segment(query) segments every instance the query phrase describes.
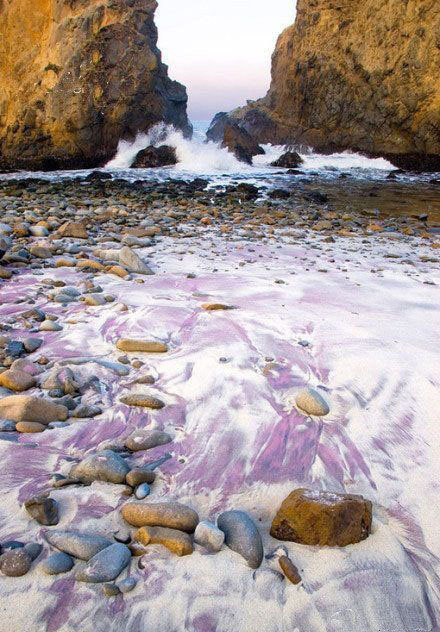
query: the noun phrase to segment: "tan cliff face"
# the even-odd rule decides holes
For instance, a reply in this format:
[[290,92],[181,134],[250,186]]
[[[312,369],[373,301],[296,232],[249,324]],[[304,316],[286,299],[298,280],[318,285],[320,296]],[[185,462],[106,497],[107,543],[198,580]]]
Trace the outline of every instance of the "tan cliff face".
[[6,167],[40,169],[91,167],[102,165],[115,153],[119,139],[133,137],[139,131],[145,131],[153,124],[163,120],[189,131],[186,109],[187,97],[185,88],[169,79],[158,48],[154,14],[158,3],[154,0],[0,0],[0,164]]
[[[273,57],[271,87],[267,97],[233,114],[244,119],[246,128],[255,135],[258,141],[289,141],[310,145],[323,152],[347,149],[357,150],[367,154],[388,156],[396,165],[409,168],[416,166],[428,169],[440,169],[440,12],[438,0],[298,0],[296,23],[281,34]],[[261,119],[269,115],[265,125]]]

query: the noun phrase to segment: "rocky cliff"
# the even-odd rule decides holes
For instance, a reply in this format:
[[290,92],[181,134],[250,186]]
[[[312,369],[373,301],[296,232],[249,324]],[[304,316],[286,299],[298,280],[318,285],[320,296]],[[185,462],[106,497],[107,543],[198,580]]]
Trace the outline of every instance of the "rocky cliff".
[[190,129],[186,113],[187,94],[184,87],[168,78],[167,68],[161,61],[154,18],[157,2],[153,0],[0,0],[0,163],[3,167],[39,169],[94,167],[104,164],[115,152],[119,138],[130,138],[160,121],[171,123],[189,133]]
[[324,153],[350,149],[374,156],[385,156],[397,166],[405,168],[440,169],[440,83],[438,76],[440,65],[440,10],[438,0],[298,0],[296,23],[280,35],[273,58],[271,89],[265,98],[235,112],[245,128],[260,142],[289,142],[309,145]]

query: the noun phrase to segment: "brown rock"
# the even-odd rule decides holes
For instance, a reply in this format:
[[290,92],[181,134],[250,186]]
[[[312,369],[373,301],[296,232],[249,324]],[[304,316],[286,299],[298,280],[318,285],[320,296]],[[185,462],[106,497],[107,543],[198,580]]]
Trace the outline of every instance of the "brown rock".
[[51,400],[28,395],[13,395],[0,399],[0,418],[18,422],[35,422],[46,425],[51,422],[60,420],[63,421],[67,419],[68,413],[67,407],[53,403]]
[[296,489],[283,502],[273,521],[270,533],[275,538],[309,545],[330,546],[344,546],[362,541],[367,538],[371,531],[372,513],[372,503],[361,496],[326,492],[316,492],[305,489]]
[[17,577],[25,575],[30,570],[32,562],[32,559],[28,553],[22,548],[15,549],[9,550],[2,554],[0,558],[0,569],[4,575],[11,577]]
[[37,433],[42,432],[46,430],[46,426],[40,423],[34,422],[29,422],[23,421],[25,422],[18,422],[16,425],[16,430],[21,433]]
[[0,32],[2,36],[2,55],[0,61],[0,85],[8,87],[0,96],[0,141],[2,161],[11,167],[29,169],[86,168],[103,165],[116,154],[120,138],[133,138],[137,132],[146,132],[152,125],[163,121],[189,132],[190,128],[186,113],[187,94],[184,87],[168,78],[167,70],[157,46],[157,30],[153,18],[158,3],[151,0],[138,0],[105,2],[101,0],[49,3],[38,0],[10,0],[0,3]]
[[137,154],[131,168],[154,168],[175,165],[177,161],[176,151],[174,147],[163,145],[158,147],[150,146],[142,150]]
[[233,113],[258,142],[288,143],[310,146],[322,154],[349,149],[374,156],[382,155],[399,168],[439,171],[440,167],[439,107],[440,87],[437,77],[440,60],[440,14],[433,10],[432,0],[418,0],[410,6],[400,0],[366,0],[362,2],[335,2],[331,0],[298,0],[295,24],[280,35],[272,61],[272,79],[270,91],[266,97]]
[[17,392],[22,392],[34,387],[36,384],[35,378],[27,372],[20,370],[14,369],[10,369],[0,374],[0,386],[4,387]]
[[141,394],[130,394],[120,398],[120,402],[121,402],[129,406],[135,406],[148,408],[153,409],[162,409],[165,405],[162,401],[154,397],[149,396]]
[[[158,446],[167,444],[173,440],[170,435],[162,431],[145,429],[137,429],[130,434],[125,441],[125,447],[132,451],[139,451],[151,449]],[[150,481],[142,481],[146,483]]]
[[298,584],[303,580],[299,574],[298,570],[289,557],[285,556],[281,556],[279,559],[279,564],[284,574],[289,581],[294,584]]
[[88,239],[88,233],[84,225],[80,222],[65,222],[57,231],[55,237],[58,238],[64,238],[66,237],[84,239]]
[[113,265],[108,268],[107,271],[110,274],[112,274],[121,278],[126,278],[129,276],[129,272],[124,268],[121,266],[117,265]]
[[236,309],[232,306],[231,306],[219,303],[206,303],[201,305],[202,309],[206,310],[207,311],[214,311],[231,310]]
[[102,264],[94,260],[84,259],[77,261],[76,267],[80,269],[88,268],[92,269],[96,271],[104,271],[106,267]]
[[2,266],[0,266],[0,279],[2,279],[6,280],[11,278],[12,276],[12,272],[4,267]]
[[159,353],[164,353],[168,351],[168,347],[163,343],[158,342],[154,341],[136,340],[132,339],[121,339],[117,341],[116,346],[119,350],[127,352],[136,352]]
[[29,515],[33,518],[40,524],[48,526],[52,526],[58,524],[59,520],[58,513],[58,504],[55,500],[43,495],[27,499],[24,504],[24,505]]
[[154,482],[156,476],[155,471],[144,468],[138,467],[140,468],[134,468],[127,473],[126,478],[126,483],[132,487],[136,487],[142,483],[146,483],[150,484]]
[[187,533],[174,529],[159,527],[141,527],[136,533],[134,537],[139,542],[145,546],[149,544],[159,544],[164,546],[173,553],[179,556],[182,556],[192,554],[193,550],[193,546],[191,538]]
[[187,532],[192,533],[195,529],[199,521],[198,515],[194,510],[189,507],[176,502],[161,502],[157,503],[145,502],[127,503],[122,507],[121,512],[124,519],[130,524],[136,527],[151,526],[160,526]]

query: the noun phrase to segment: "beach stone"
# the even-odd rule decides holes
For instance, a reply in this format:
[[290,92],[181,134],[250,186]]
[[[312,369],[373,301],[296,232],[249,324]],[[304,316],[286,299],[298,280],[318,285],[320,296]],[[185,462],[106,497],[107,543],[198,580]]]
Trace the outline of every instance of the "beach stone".
[[20,422],[35,422],[47,425],[49,423],[55,421],[66,421],[68,414],[67,407],[53,403],[51,400],[28,395],[14,395],[0,399],[0,417],[11,421]]
[[110,582],[117,578],[124,568],[130,563],[131,557],[131,553],[127,546],[121,543],[114,543],[102,550],[89,560],[85,567],[79,570],[75,576],[76,580],[91,583]]
[[149,275],[153,275],[154,273],[140,258],[132,249],[125,245],[119,252],[119,263],[123,266],[130,272],[140,274]]
[[16,392],[22,392],[34,387],[36,385],[36,381],[34,377],[28,373],[24,371],[15,369],[10,369],[0,374],[0,386],[4,387]]
[[33,518],[40,524],[47,526],[52,526],[58,524],[59,520],[58,509],[58,505],[57,501],[41,494],[40,496],[36,496],[25,501],[24,505],[29,515]]
[[23,340],[23,344],[25,348],[25,349],[28,353],[32,353],[36,351],[42,344],[44,340],[37,338],[27,338]]
[[42,432],[46,430],[48,426],[46,425],[35,422],[18,422],[16,425],[16,431],[22,433],[38,433]]
[[19,548],[24,548],[25,544],[22,542],[13,540],[9,540],[2,543],[1,546],[2,551],[9,550],[13,550]]
[[102,294],[88,294],[84,297],[84,301],[87,305],[92,306],[101,306],[107,304],[107,302],[105,298]]
[[273,521],[270,533],[274,538],[308,545],[331,546],[345,546],[359,542],[367,538],[371,531],[372,515],[372,503],[361,496],[348,494],[341,494],[322,491],[313,491],[306,489],[298,489],[291,492],[283,502]]
[[135,497],[140,500],[141,500],[145,498],[149,495],[151,490],[149,485],[146,483],[141,483],[143,484],[139,485],[135,491]]
[[139,467],[131,469],[126,476],[126,483],[132,487],[136,487],[144,483],[152,484],[156,477],[156,473],[147,467]]
[[137,531],[135,535],[135,540],[146,546],[149,544],[159,544],[164,546],[173,553],[179,556],[191,555],[193,551],[193,545],[190,537],[187,533],[171,528],[144,526]]
[[206,303],[201,305],[201,308],[205,310],[206,311],[218,311],[231,310],[235,309],[235,307],[219,303]]
[[43,549],[42,545],[38,543],[29,543],[24,546],[24,550],[28,553],[31,558],[33,562],[41,553]]
[[100,407],[88,404],[82,404],[75,408],[72,412],[72,417],[77,418],[92,418],[101,414],[102,414],[102,410]]
[[199,521],[198,515],[194,510],[189,507],[176,502],[167,502],[149,503],[127,503],[122,507],[121,512],[124,519],[130,524],[136,527],[151,526],[157,526],[166,527],[192,533],[195,529]]
[[126,405],[131,406],[142,407],[151,409],[158,410],[162,409],[165,405],[162,401],[157,398],[143,394],[137,393],[139,394],[132,394],[124,396],[120,398],[120,402]]
[[281,556],[279,559],[279,564],[285,576],[291,583],[295,584],[299,584],[302,580],[299,574],[298,570],[289,557],[285,556]]
[[61,331],[63,328],[60,324],[54,321],[50,320],[44,320],[40,325],[39,330],[42,331]]
[[127,438],[125,441],[125,447],[134,452],[138,451],[151,449],[158,446],[167,444],[173,440],[170,435],[164,432],[156,430],[139,429],[133,431]]
[[12,272],[3,266],[0,265],[0,279],[8,280],[9,279],[12,277]]
[[58,552],[50,555],[47,559],[42,562],[40,566],[43,571],[44,572],[49,575],[56,575],[68,572],[73,568],[74,564],[74,560],[71,556],[66,553],[62,552]]
[[108,583],[103,585],[103,592],[106,596],[110,597],[119,595],[121,591],[117,585],[112,583]]
[[137,580],[133,577],[127,577],[127,578],[119,582],[117,585],[121,593],[125,594],[133,590],[137,584]]
[[88,233],[86,229],[82,223],[78,222],[66,222],[59,227],[54,236],[57,238],[64,238],[66,237],[80,239],[88,239]]
[[136,352],[159,353],[164,353],[168,351],[168,346],[160,342],[140,340],[126,339],[121,339],[117,341],[116,346],[119,350],[127,352]]
[[255,524],[248,514],[243,511],[235,510],[223,512],[218,518],[218,528],[224,532],[226,545],[245,559],[250,567],[255,569],[260,566],[263,558],[263,546],[261,536]]
[[10,577],[17,577],[25,575],[30,570],[32,562],[31,556],[22,548],[19,548],[7,551],[0,556],[0,569],[3,574]]
[[207,520],[199,522],[194,533],[194,541],[208,550],[212,552],[218,552],[222,548],[225,538],[225,533],[216,527],[212,522]]
[[88,456],[87,456],[78,464],[71,469],[69,476],[72,478],[77,479],[84,483],[90,483],[94,481],[103,481],[118,484],[125,483],[125,477],[129,471],[129,467],[120,455],[110,450],[104,450]]
[[52,530],[46,532],[44,535],[47,542],[56,548],[74,557],[87,561],[104,549],[112,545],[112,541],[102,536],[92,533],[82,532],[75,530]]
[[321,395],[321,394],[314,389],[310,388],[305,388],[296,395],[295,401],[298,408],[310,415],[319,416],[325,416],[331,411],[327,403]]
[[0,418],[0,432],[12,432],[16,431],[16,426],[15,422],[12,422],[8,420],[1,420]]

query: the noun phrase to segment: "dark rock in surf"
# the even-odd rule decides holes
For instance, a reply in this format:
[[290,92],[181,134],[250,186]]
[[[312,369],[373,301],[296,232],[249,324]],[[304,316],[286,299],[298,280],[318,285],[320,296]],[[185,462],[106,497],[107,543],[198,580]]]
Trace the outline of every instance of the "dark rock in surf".
[[177,163],[176,149],[167,145],[163,145],[158,147],[150,146],[140,151],[137,155],[131,168],[155,168],[176,165]]
[[287,168],[291,169],[291,168],[295,169],[304,162],[300,155],[296,152],[291,151],[287,151],[275,161],[271,163],[271,166],[278,167]]

